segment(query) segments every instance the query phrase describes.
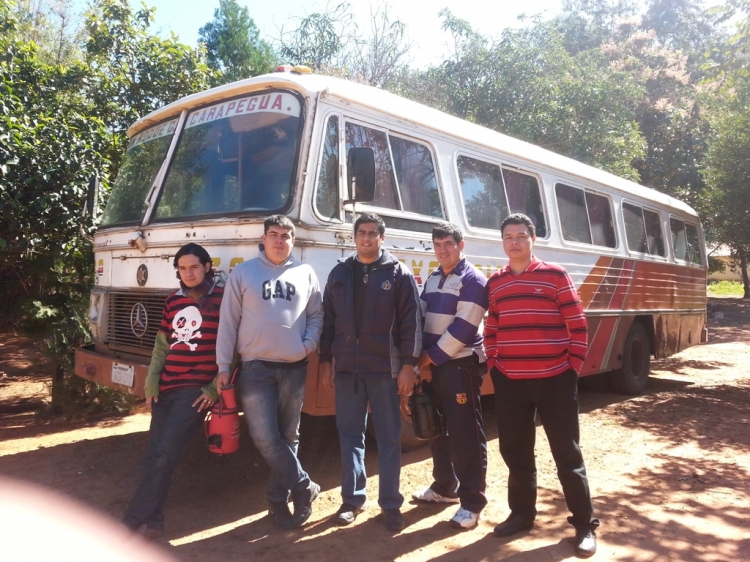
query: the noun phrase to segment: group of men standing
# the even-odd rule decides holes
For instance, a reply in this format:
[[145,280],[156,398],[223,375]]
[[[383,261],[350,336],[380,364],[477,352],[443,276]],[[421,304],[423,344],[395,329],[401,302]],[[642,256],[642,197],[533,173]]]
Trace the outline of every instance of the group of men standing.
[[[432,439],[433,484],[412,494],[413,501],[459,504],[450,524],[461,529],[475,528],[486,505],[487,449],[480,400],[482,380],[489,369],[495,389],[500,452],[509,469],[508,494],[510,517],[495,527],[494,534],[505,537],[532,528],[536,514],[535,413],[540,417],[550,445],[576,534],[573,545],[578,556],[589,557],[596,551],[595,518],[579,441],[577,379],[587,351],[587,323],[573,284],[563,268],[534,258],[535,225],[523,214],[507,216],[501,228],[508,265],[488,279],[465,259],[463,234],[453,223],[439,223],[432,231],[433,248],[440,267],[429,276],[420,295],[412,273],[384,248],[385,224],[379,216],[365,212],[354,222],[355,253],[337,264],[329,274],[323,295],[312,267],[293,258],[294,225],[286,216],[274,215],[265,221],[261,256],[235,266],[223,291],[216,340],[217,388],[228,384],[234,353],[240,354],[240,399],[252,439],[271,469],[267,493],[272,522],[285,529],[303,526],[321,489],[303,469],[297,456],[300,418],[309,353],[319,351],[319,381],[335,390],[336,423],[340,439],[342,474],[342,503],[333,520],[338,525],[352,524],[366,503],[365,436],[368,414],[372,418],[378,449],[379,475],[379,504],[386,529],[399,532],[405,525],[401,512],[404,498],[399,489],[401,462],[401,399],[411,395],[418,380],[431,381],[437,407],[446,421],[447,434]],[[216,399],[204,393],[204,402]]]

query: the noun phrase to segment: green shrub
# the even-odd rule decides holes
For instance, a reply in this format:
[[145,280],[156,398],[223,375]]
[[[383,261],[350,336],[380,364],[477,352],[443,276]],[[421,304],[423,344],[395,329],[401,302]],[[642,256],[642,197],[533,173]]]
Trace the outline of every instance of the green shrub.
[[720,280],[722,281],[713,281],[708,283],[707,288],[707,295],[713,297],[742,297],[744,293],[742,282],[736,281]]

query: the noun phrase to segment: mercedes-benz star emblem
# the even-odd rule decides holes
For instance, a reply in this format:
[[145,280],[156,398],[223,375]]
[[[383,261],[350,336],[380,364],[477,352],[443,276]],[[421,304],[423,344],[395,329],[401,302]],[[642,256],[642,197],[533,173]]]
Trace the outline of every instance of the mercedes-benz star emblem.
[[148,315],[145,306],[141,303],[136,303],[131,310],[130,321],[132,333],[139,339],[145,335],[148,327]]
[[144,286],[148,279],[148,270],[146,264],[141,264],[137,270],[136,276],[137,284],[140,286]]

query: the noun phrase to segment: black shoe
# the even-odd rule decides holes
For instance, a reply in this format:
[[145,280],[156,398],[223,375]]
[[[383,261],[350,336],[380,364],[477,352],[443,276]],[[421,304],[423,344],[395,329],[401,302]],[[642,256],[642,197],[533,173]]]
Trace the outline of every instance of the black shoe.
[[290,510],[287,502],[269,502],[269,515],[276,526],[282,529],[289,530],[294,527],[292,514]]
[[534,525],[534,520],[522,515],[515,513],[511,513],[509,517],[503,522],[499,524],[495,527],[493,532],[495,536],[501,537],[505,537],[524,531],[532,529]]
[[340,526],[344,526],[353,523],[357,515],[363,511],[363,507],[354,507],[348,504],[343,504],[339,509],[336,514],[334,518],[335,523]]
[[596,533],[592,530],[583,528],[576,530],[576,534],[574,540],[574,550],[576,555],[583,558],[588,558],[592,556],[596,553],[597,548]]
[[399,509],[382,509],[382,513],[385,526],[388,530],[393,531],[399,531],[405,528],[405,523],[403,517]]
[[312,512],[312,504],[318,496],[321,488],[318,484],[311,481],[309,486],[305,489],[299,492],[293,494],[294,513],[292,517],[294,527],[300,527],[308,520]]

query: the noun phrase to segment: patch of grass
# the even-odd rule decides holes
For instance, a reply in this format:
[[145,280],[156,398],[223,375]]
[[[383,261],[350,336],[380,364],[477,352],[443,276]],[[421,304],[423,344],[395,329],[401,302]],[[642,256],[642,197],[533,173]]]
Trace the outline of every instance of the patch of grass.
[[710,282],[707,286],[707,295],[713,297],[743,297],[744,291],[742,283],[738,281],[734,281],[720,280],[722,281]]

